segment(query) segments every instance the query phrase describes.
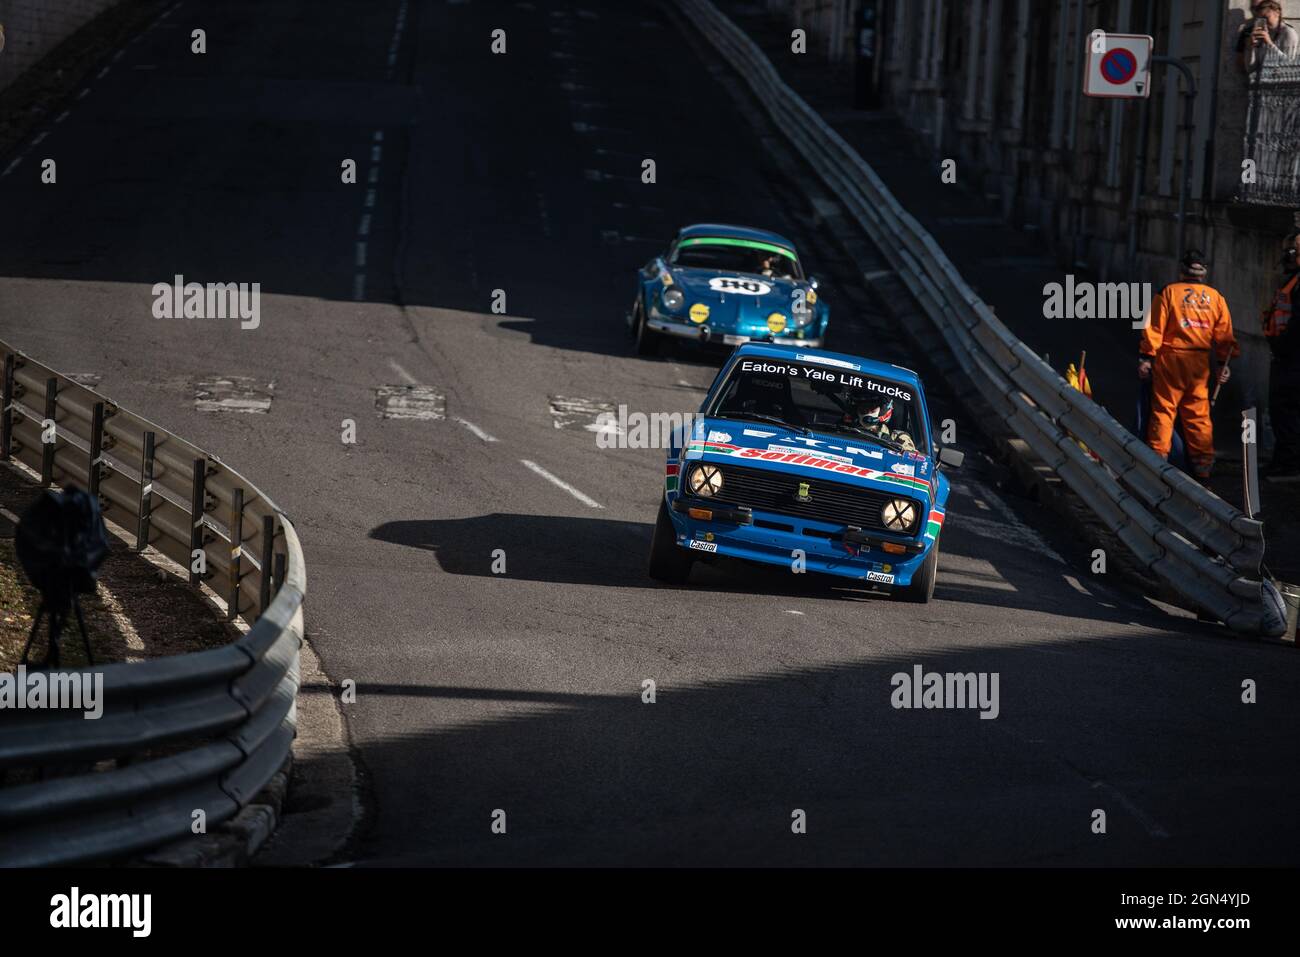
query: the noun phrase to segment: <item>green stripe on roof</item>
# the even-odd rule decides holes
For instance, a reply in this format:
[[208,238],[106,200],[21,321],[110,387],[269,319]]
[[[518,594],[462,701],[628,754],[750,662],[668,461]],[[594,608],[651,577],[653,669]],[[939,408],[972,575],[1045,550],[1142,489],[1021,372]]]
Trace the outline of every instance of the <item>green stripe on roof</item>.
[[714,237],[699,237],[682,240],[680,246],[710,245],[736,246],[777,253],[797,262],[797,257],[793,251],[778,245],[758,241],[741,239]]

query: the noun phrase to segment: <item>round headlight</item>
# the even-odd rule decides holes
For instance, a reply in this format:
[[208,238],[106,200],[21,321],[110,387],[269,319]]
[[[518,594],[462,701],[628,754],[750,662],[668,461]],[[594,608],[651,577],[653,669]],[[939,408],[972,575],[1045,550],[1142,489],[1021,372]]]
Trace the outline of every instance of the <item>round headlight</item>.
[[682,291],[674,286],[665,289],[662,294],[661,299],[665,308],[672,311],[677,311],[683,306],[685,297]]
[[703,497],[713,497],[721,491],[723,484],[723,479],[721,471],[717,466],[706,464],[694,466],[688,478],[688,486],[693,494]]
[[916,524],[917,512],[915,504],[909,500],[895,499],[886,503],[882,509],[881,517],[886,529],[895,532],[909,532]]

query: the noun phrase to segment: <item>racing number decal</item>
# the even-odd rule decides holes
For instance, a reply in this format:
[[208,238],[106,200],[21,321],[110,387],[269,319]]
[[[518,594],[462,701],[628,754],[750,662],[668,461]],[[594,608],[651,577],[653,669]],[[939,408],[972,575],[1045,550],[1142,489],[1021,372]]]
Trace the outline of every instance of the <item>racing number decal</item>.
[[715,292],[757,296],[763,296],[771,293],[771,286],[765,282],[737,277],[716,277],[709,280],[709,288]]

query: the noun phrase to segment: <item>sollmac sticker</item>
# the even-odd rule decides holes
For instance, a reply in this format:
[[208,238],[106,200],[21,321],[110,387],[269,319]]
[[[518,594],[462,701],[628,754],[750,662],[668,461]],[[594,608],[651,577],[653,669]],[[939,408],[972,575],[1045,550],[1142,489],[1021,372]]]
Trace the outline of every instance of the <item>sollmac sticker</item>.
[[930,495],[933,491],[928,481],[909,476],[869,469],[831,460],[821,456],[792,451],[784,452],[748,448],[740,449],[734,446],[715,443],[692,443],[688,448],[688,454],[694,453],[696,457],[704,453],[734,455],[741,458],[777,462],[849,475],[903,486]]

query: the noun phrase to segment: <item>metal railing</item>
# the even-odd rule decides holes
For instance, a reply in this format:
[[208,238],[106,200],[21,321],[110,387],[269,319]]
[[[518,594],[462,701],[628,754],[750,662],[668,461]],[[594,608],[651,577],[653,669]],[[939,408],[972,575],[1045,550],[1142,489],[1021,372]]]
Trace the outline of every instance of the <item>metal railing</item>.
[[1243,158],[1255,163],[1254,177],[1247,177],[1239,189],[1238,200],[1245,203],[1292,208],[1300,206],[1300,61],[1290,60],[1270,51],[1251,74],[1248,84],[1249,104]]
[[233,816],[265,786],[288,757],[294,736],[305,584],[304,556],[292,524],[261,491],[213,456],[0,342],[4,396],[0,409],[0,460],[16,459],[40,474],[43,484],[77,485],[98,496],[107,518],[135,533],[135,550],[151,546],[181,564],[193,585],[204,583],[225,599],[230,620],[240,616],[252,626],[240,640],[224,647],[189,654],[80,670],[103,677],[103,715],[87,721],[80,710],[0,710],[0,866],[36,866],[118,858],[194,832],[200,819],[208,828]]
[[[1192,606],[1218,618],[1236,632],[1280,634],[1265,609],[1260,580],[1264,546],[1263,527],[1167,463],[1102,408],[1077,391],[1005,327],[966,282],[935,240],[901,205],[862,157],[784,82],[759,47],[708,0],[674,0],[699,37],[713,45],[752,90],[759,105],[882,252],[943,335],[956,360],[990,405],[1152,573]],[[1083,453],[1075,439],[1084,442],[1098,458]]]

